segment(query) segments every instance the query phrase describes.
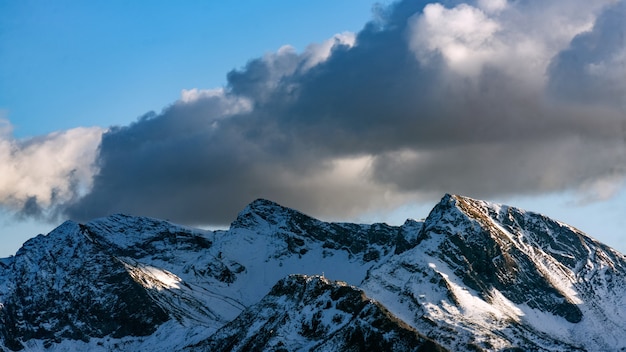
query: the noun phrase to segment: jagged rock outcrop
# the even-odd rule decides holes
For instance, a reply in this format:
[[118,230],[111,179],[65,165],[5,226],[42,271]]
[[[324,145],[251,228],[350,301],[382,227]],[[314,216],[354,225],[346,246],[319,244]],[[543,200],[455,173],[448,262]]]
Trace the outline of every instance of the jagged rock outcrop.
[[516,208],[447,194],[424,221],[407,220],[404,225],[327,223],[266,200],[256,200],[245,208],[226,231],[207,231],[180,226],[161,220],[117,214],[82,224],[67,222],[50,233],[30,239],[14,256],[0,260],[0,350],[149,350],[153,351],[259,349],[314,350],[422,349],[477,350],[597,351],[626,350],[626,257],[571,227],[543,216]]
[[78,224],[66,222],[58,228],[55,236],[39,236],[27,242],[7,264],[6,274],[2,277],[8,287],[2,294],[2,305],[0,311],[0,333],[6,347],[16,350],[22,348],[21,341],[39,339],[50,345],[63,339],[87,340],[91,337],[102,337],[145,336],[153,333],[157,326],[168,319],[167,313],[151,300],[145,290],[129,276],[123,264],[114,257],[102,251],[86,237],[73,235],[79,231]]
[[[624,255],[592,239],[576,229],[538,214],[507,206],[447,194],[431,211],[418,235],[418,245],[371,270],[361,288],[420,331],[449,347],[458,350],[474,347],[487,350],[501,350],[508,348],[554,351],[590,350],[597,351],[616,349],[616,343],[626,330],[626,296],[626,263]],[[619,348],[626,348],[624,343],[618,342]]]
[[366,297],[362,291],[341,282],[332,282],[320,276],[309,277],[302,275],[291,275],[277,283],[267,295],[258,303],[248,308],[234,320],[219,330],[208,339],[188,349],[192,351],[341,351],[445,351],[445,349],[396,318],[378,303]]

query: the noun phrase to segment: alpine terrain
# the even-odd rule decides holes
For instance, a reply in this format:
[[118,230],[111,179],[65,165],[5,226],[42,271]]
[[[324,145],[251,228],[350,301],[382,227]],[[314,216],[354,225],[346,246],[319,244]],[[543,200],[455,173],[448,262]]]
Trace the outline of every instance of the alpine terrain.
[[0,350],[11,351],[264,351],[626,351],[626,256],[572,227],[533,212],[454,195],[445,195],[424,221],[407,220],[402,226],[324,222],[266,200],[256,200],[242,210],[227,231],[206,231],[151,218],[115,215],[82,224],[68,221],[46,235],[40,235],[26,242],[14,256],[0,259]]

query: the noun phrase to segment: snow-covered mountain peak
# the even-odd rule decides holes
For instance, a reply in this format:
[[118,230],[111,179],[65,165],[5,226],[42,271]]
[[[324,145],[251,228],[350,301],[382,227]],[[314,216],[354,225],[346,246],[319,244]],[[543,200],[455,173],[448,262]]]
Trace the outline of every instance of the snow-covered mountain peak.
[[40,234],[26,241],[18,251],[17,250],[16,256],[19,256],[32,250],[40,250],[44,247],[49,247],[52,243],[57,242],[64,241],[64,238],[76,235],[74,230],[78,228],[78,223],[70,220],[67,220],[60,225],[54,230],[50,233],[45,235],[44,234]]
[[315,243],[329,249],[345,251],[351,256],[358,256],[363,262],[376,261],[394,251],[401,251],[415,245],[415,237],[422,223],[411,220],[400,227],[391,226],[383,223],[367,224],[339,223],[330,223],[321,221],[295,210],[264,199],[257,199],[240,212],[237,218],[231,225],[231,231],[248,233],[252,232],[257,236],[268,236],[276,238],[287,243],[290,252],[307,251],[307,247]]
[[238,215],[235,221],[231,224],[231,228],[244,228],[250,230],[257,230],[261,232],[270,228],[283,227],[295,222],[308,222],[314,219],[297,211],[280,205],[274,202],[264,199],[257,199],[245,207]]
[[69,220],[50,233],[30,239],[14,257],[0,259],[0,350],[134,350],[348,350],[416,350],[476,350],[601,351],[626,349],[626,257],[574,228],[537,213],[456,195],[445,195],[424,221],[407,220],[402,226],[324,222],[261,198],[245,207],[227,231],[206,231],[178,225],[163,220],[118,214],[81,224]]
[[483,220],[484,217],[492,213],[498,212],[503,206],[499,204],[482,201],[458,195],[446,194],[435,206],[428,215],[426,222],[432,224],[440,222],[447,222],[454,226],[460,220],[459,217],[471,218],[477,220]]
[[[443,234],[449,236],[448,240],[464,242],[468,245],[483,245],[487,241],[493,241],[499,247],[506,252],[518,250],[528,253],[531,249],[539,251],[556,262],[565,269],[574,272],[579,272],[585,267],[581,261],[585,262],[590,258],[601,261],[603,266],[614,268],[623,260],[624,255],[590,237],[579,230],[575,228],[541,214],[506,205],[498,204],[456,195],[447,195],[434,207],[425,223],[422,235]],[[620,267],[621,272],[625,269]]]
[[128,275],[124,266],[98,247],[92,240],[81,234],[81,226],[75,222],[67,221],[47,235],[40,235],[28,241],[17,253],[8,267],[0,271],[0,277],[4,283],[0,285],[0,301],[3,307],[0,311],[0,337],[6,347],[16,350],[23,348],[22,342],[34,339],[50,344],[66,339],[87,340],[91,337],[139,335],[148,335],[154,332],[157,326],[167,320],[167,314],[146,295]]
[[[502,336],[528,335],[520,326],[555,340],[536,341],[536,346],[526,345],[528,349],[568,350],[607,350],[615,347],[626,348],[624,343],[614,344],[626,331],[626,282],[625,257],[574,228],[539,214],[512,207],[454,195],[446,195],[434,208],[426,219],[418,236],[418,245],[370,271],[362,288],[402,317],[405,311],[421,311],[427,321],[447,322],[443,326],[463,326],[472,333],[459,345],[449,344],[460,350],[466,342],[490,349],[503,343]],[[440,334],[441,325],[423,324],[423,318],[413,323],[434,334]],[[593,334],[596,347],[588,342]],[[406,299],[398,301],[396,291]],[[601,332],[595,326],[604,326]],[[409,321],[416,318],[408,316]]]

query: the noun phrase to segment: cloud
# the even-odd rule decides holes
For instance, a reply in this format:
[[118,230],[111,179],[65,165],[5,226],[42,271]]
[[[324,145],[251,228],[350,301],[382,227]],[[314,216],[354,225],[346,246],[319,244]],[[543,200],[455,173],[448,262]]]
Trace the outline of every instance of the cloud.
[[623,21],[626,17],[626,2],[620,1],[608,7],[597,19],[592,29],[579,34],[571,41],[570,46],[555,56],[549,68],[549,90],[553,95],[575,104],[585,104],[616,105],[626,111],[626,25]]
[[[623,34],[623,1],[482,1],[467,3],[448,1],[443,4],[406,1],[378,11],[378,17],[355,35],[341,34],[322,44],[313,44],[300,54],[288,46],[249,62],[244,68],[228,73],[228,86],[217,90],[183,90],[181,99],[159,113],[150,113],[129,126],[112,128],[103,135],[98,157],[98,169],[91,191],[64,210],[73,218],[83,220],[116,212],[125,212],[160,217],[190,224],[224,224],[233,220],[238,210],[257,197],[269,198],[315,215],[337,219],[440,196],[446,191],[484,198],[506,195],[537,194],[563,191],[600,192],[603,198],[622,187],[626,171],[626,124],[623,103],[624,87],[614,74],[623,73],[624,45],[609,39]],[[571,102],[590,93],[584,82],[601,89],[595,98]]]
[[[428,61],[428,57],[434,52],[442,56],[450,68],[455,72],[467,75],[475,75],[481,70],[483,65],[496,57],[498,43],[494,43],[494,34],[500,29],[500,25],[479,9],[466,4],[461,4],[451,9],[447,9],[439,3],[429,4],[424,8],[423,13],[416,16],[410,29],[412,33],[411,47],[422,61]],[[487,8],[493,8],[494,4],[488,3]]]
[[12,137],[12,127],[8,120],[0,118],[0,163],[2,170],[0,177],[0,203],[4,208],[25,216],[33,217],[52,216],[56,207],[74,200],[88,191],[91,186],[91,179],[96,170],[93,164],[102,132],[102,128],[78,128],[29,139],[17,140]]
[[477,5],[478,3],[478,7],[489,13],[496,13],[501,11],[507,7],[507,0],[478,0]]
[[330,57],[333,48],[339,45],[350,47],[354,45],[356,38],[354,33],[350,32],[344,32],[336,35],[320,44],[316,43],[310,44],[306,49],[302,59],[303,63],[302,70],[307,70],[325,61]]

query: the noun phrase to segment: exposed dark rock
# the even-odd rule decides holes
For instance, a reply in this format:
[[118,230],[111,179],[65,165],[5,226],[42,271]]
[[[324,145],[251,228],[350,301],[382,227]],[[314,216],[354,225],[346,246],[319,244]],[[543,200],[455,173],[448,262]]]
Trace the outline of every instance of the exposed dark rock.
[[[445,351],[446,349],[422,335],[406,324],[396,318],[378,303],[366,297],[362,291],[342,283],[332,282],[320,277],[309,277],[301,275],[292,275],[277,283],[263,300],[245,310],[238,318],[226,325],[210,338],[198,344],[188,347],[189,351],[232,351],[269,350],[352,351]],[[304,316],[299,312],[307,312]]]

